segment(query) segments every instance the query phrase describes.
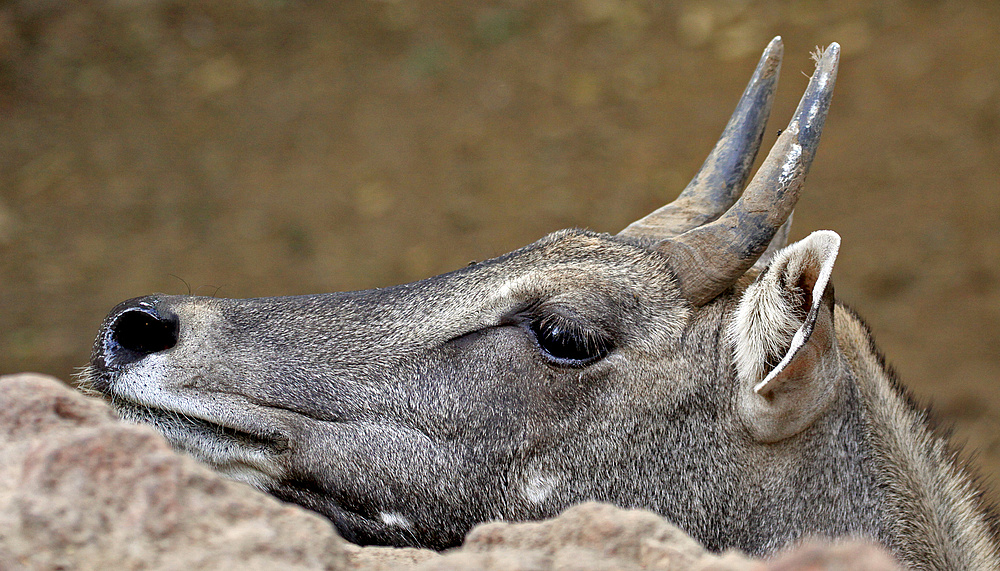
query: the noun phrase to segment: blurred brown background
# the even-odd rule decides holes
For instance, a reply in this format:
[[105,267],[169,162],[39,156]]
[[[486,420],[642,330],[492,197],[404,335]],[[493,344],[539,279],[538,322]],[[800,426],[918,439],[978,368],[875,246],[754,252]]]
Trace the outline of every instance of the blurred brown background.
[[66,378],[87,361],[91,340],[105,312],[122,299],[154,292],[250,297],[365,288],[415,280],[519,247],[561,227],[580,226],[612,233],[674,197],[713,145],[768,39],[779,34],[786,40],[783,76],[765,146],[788,118],[813,66],[807,54],[817,45],[840,41],[844,52],[831,117],[795,220],[793,239],[820,228],[837,230],[845,240],[834,277],[839,296],[867,317],[890,361],[921,397],[931,399],[990,475],[1000,474],[1000,232],[1000,2],[745,1],[668,3],[636,0],[518,1],[125,1],[13,0],[0,4],[0,374],[33,369]]

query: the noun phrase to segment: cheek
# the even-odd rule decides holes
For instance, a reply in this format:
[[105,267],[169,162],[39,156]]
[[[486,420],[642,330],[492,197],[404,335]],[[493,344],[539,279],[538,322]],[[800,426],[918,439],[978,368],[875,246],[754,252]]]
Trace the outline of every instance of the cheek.
[[411,372],[412,377],[407,382],[409,413],[430,435],[450,439],[485,441],[510,440],[523,429],[526,420],[538,406],[532,387],[545,375],[524,330],[514,327],[498,327],[472,333],[448,342],[417,359],[421,364]]
[[437,430],[447,429],[449,437],[475,440],[482,444],[490,440],[497,446],[529,446],[540,439],[547,439],[583,408],[589,407],[595,393],[604,383],[609,367],[603,362],[581,369],[551,367],[540,353],[530,335],[521,327],[497,327],[462,337],[443,346],[431,360],[437,364],[414,381],[411,401],[420,405],[412,413]]

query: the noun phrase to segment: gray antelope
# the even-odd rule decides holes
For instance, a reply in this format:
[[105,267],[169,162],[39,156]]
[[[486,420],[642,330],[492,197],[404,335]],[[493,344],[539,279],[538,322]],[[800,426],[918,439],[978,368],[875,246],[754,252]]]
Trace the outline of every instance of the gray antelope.
[[783,50],[779,37],[769,44],[729,123],[704,165],[677,199],[612,236],[583,230],[560,230],[507,255],[414,283],[359,292],[253,299],[155,295],[125,301],[110,312],[98,335],[85,380],[112,402],[124,419],[152,424],[174,445],[229,476],[327,516],[346,539],[362,544],[455,547],[479,521],[546,519],[585,499],[653,510],[671,520],[712,550],[735,549],[764,556],[809,536],[869,538],[888,547],[903,564],[918,569],[1000,569],[994,520],[976,484],[888,369],[859,316],[836,301],[831,276],[841,237],[821,230],[785,248],[790,216],[817,148],[836,78],[839,46],[825,48],[796,111],[749,184],[749,176],[769,114]]

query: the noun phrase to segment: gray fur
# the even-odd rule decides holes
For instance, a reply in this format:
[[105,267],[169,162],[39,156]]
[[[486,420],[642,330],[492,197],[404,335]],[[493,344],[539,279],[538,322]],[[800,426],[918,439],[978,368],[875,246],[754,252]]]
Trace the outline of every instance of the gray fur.
[[[356,542],[441,548],[457,545],[474,524],[495,519],[520,520],[547,518],[584,499],[650,509],[666,516],[712,550],[734,549],[765,556],[809,536],[869,538],[888,546],[904,564],[920,569],[1000,569],[988,514],[973,484],[885,369],[863,324],[833,301],[833,287],[812,278],[833,260],[813,239],[767,256],[780,262],[753,269],[704,305],[684,298],[668,254],[640,238],[565,229],[505,256],[415,283],[361,292],[244,300],[158,295],[127,301],[112,310],[98,336],[86,377],[89,385],[109,398],[126,419],[152,423],[174,444],[233,477],[328,516],[346,538]],[[545,353],[536,324],[551,318],[578,329],[579,336],[607,342],[608,352],[590,363],[561,362]],[[743,342],[764,335],[761,373],[777,380],[767,394],[757,394],[735,365]],[[736,319],[757,297],[743,295],[753,283],[779,301],[760,310],[781,328]],[[796,327],[806,332],[796,343],[790,338]]]

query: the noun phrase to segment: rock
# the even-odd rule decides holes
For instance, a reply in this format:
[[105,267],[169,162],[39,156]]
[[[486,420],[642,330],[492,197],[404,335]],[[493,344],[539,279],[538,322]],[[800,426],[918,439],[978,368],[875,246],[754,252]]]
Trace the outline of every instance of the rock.
[[242,569],[341,569],[347,566],[344,544],[327,520],[221,477],[192,459],[174,452],[164,440],[150,428],[119,423],[105,403],[79,395],[55,379],[30,374],[0,377],[0,564],[1,569],[183,569],[187,571],[230,568],[237,564]]
[[33,373],[0,377],[0,569],[13,571],[31,569],[200,570],[204,569],[375,570],[405,569],[430,570],[629,570],[770,571],[855,569],[863,571],[885,571],[898,568],[880,548],[858,543],[809,544],[768,562],[754,561],[738,553],[712,554],[675,526],[649,511],[620,509],[606,504],[587,503],[572,507],[554,519],[539,522],[482,524],[471,531],[463,547],[441,554],[427,550],[353,546],[344,542],[326,519],[218,475],[187,456],[174,452],[162,437],[150,428],[122,423],[103,401],[86,397],[54,379]]
[[423,562],[439,558],[440,556],[437,552],[426,549],[410,548],[377,547],[373,546],[364,547],[348,544],[346,547],[349,565],[353,568],[366,571],[392,571],[404,569],[411,569]]
[[777,558],[766,565],[765,570],[772,571],[850,570],[855,571],[901,571],[901,567],[881,548],[869,543],[854,541],[835,544],[820,542],[807,543]]
[[710,553],[681,530],[654,513],[644,510],[627,510],[604,504],[588,502],[570,508],[554,519],[538,522],[516,523],[493,522],[478,526],[469,533],[463,546],[438,558],[426,561],[417,567],[420,571],[467,570],[508,570],[541,571],[573,570],[588,571],[621,570],[698,571],[815,571],[848,569],[860,571],[896,571],[900,569],[881,548],[862,542],[810,543],[768,562],[754,560],[733,551],[718,555]]
[[589,502],[570,508],[554,519],[540,522],[516,523],[494,522],[478,526],[470,532],[461,550],[423,564],[417,569],[426,570],[463,569],[514,569],[537,570],[578,569],[582,570],[639,569],[675,570],[716,569],[720,571],[753,568],[753,561],[736,554],[713,555],[675,526],[649,511],[621,509],[607,504]]

